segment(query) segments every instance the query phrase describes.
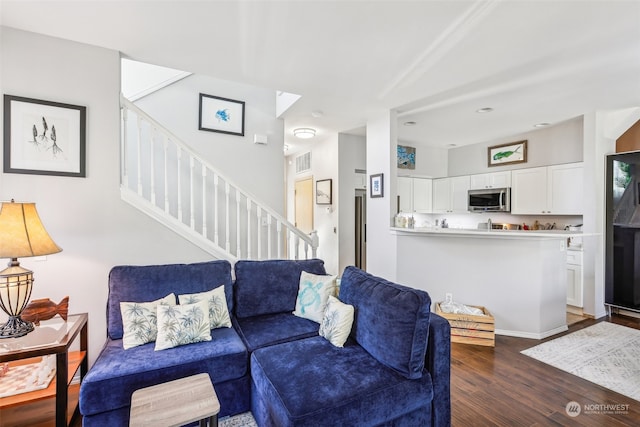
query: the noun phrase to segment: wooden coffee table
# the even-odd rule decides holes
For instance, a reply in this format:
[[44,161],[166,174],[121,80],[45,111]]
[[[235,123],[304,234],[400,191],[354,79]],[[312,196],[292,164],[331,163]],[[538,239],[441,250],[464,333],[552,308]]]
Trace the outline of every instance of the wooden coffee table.
[[137,390],[133,393],[130,414],[130,427],[152,426],[157,427],[176,427],[199,420],[201,427],[218,427],[217,416],[221,407],[208,374],[204,373],[192,376],[152,386]]

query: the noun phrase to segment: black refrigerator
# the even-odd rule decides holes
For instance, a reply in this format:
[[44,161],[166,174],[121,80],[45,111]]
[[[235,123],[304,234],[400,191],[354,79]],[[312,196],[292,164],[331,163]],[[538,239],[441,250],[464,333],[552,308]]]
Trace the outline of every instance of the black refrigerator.
[[640,151],[608,155],[606,163],[606,217],[605,240],[605,304],[636,311],[640,311]]

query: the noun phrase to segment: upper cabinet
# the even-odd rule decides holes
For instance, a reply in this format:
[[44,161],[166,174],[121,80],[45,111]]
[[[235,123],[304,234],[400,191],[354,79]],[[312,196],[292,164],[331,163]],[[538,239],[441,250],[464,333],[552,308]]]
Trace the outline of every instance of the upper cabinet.
[[406,213],[432,213],[432,180],[425,178],[402,177],[398,177],[398,211]]
[[583,163],[573,163],[569,164],[516,170],[512,171],[512,214],[532,214],[583,215]]
[[511,187],[511,171],[503,171],[499,172],[471,175],[470,178],[470,189],[483,189],[500,188]]
[[467,199],[470,186],[470,176],[460,176],[458,177],[441,178],[433,180],[433,213],[464,213],[468,212]]

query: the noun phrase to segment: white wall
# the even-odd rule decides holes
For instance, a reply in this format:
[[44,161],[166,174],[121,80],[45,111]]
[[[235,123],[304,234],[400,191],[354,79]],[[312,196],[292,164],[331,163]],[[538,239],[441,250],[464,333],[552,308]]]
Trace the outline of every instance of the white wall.
[[397,244],[395,236],[391,234],[389,228],[396,209],[397,176],[397,114],[393,111],[382,111],[370,117],[367,123],[366,140],[367,175],[382,173],[384,177],[382,198],[372,198],[367,195],[367,271],[375,275],[380,276],[392,281],[396,279],[397,259]]
[[[89,359],[93,363],[104,343],[106,334],[105,312],[108,273],[113,266],[123,264],[157,264],[211,260],[210,256],[122,201],[119,192],[119,150],[120,128],[119,98],[120,86],[120,54],[114,51],[1,27],[1,93],[87,106],[87,178],[76,178],[2,173],[0,177],[0,198],[35,202],[43,222],[56,243],[63,248],[63,252],[48,256],[45,262],[27,258],[19,260],[25,267],[34,270],[36,278],[32,298],[48,298],[57,301],[69,294],[71,313],[89,312]],[[210,144],[212,155],[223,145],[222,150],[243,147],[255,150],[243,154],[250,158],[247,167],[225,165],[236,182],[250,183],[256,192],[264,191],[276,198],[283,193],[281,150],[279,162],[266,166],[278,150],[275,146],[256,147],[239,138],[220,142],[204,131],[198,150],[207,151],[203,145]],[[197,96],[191,104],[174,108],[174,113],[181,109],[197,110]],[[197,114],[192,116],[192,123],[183,124],[185,129],[197,128]],[[234,99],[243,99],[244,93],[223,93]],[[273,144],[282,147],[282,138],[275,137]],[[260,175],[246,173],[250,168],[259,171]],[[255,163],[265,163],[264,168],[257,168]],[[275,209],[282,210],[282,203],[276,203]],[[257,131],[248,127],[248,132]]]
[[355,174],[355,169],[366,170],[366,140],[364,137],[344,134],[339,134],[339,154],[338,158],[339,168],[339,187],[338,194],[339,224],[338,228],[339,242],[338,250],[339,254],[339,270],[341,275],[344,268],[355,263],[355,202],[354,197],[356,188],[362,188],[358,179],[360,176]]
[[400,145],[415,147],[416,151],[416,160],[415,169],[403,169],[397,168],[398,176],[402,176],[437,177],[446,177],[448,173],[448,150],[444,148],[433,147],[400,141],[397,142]]
[[[580,162],[583,158],[583,120],[581,116],[574,119],[548,127],[517,135],[486,142],[450,149],[448,159],[448,170],[449,176],[455,176],[527,168],[557,164]],[[522,140],[528,140],[527,163],[495,167],[488,167],[487,147],[504,143],[515,142]]]
[[[136,104],[206,159],[224,175],[241,188],[279,213],[284,214],[284,190],[282,173],[284,161],[283,153],[284,127],[283,120],[275,118],[275,91],[222,80],[200,75],[192,75],[139,100]],[[240,136],[198,130],[199,93],[245,101],[245,136]],[[253,143],[255,134],[268,135],[268,144],[264,145]]]

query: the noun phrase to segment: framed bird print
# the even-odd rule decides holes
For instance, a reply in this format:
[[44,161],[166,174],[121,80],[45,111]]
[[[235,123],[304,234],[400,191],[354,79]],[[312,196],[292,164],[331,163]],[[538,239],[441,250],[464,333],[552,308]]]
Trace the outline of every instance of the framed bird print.
[[200,93],[199,98],[199,130],[209,131],[241,136],[244,136],[244,122],[245,102]]
[[55,102],[8,95],[4,95],[4,173],[13,173],[80,177],[86,177],[86,107]]

